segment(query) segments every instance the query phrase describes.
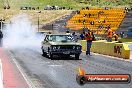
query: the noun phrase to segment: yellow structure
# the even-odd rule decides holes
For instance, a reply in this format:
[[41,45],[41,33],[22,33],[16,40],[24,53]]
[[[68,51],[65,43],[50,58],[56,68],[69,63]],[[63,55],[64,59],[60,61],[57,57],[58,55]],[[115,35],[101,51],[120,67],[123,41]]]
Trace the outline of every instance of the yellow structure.
[[110,26],[113,31],[117,30],[117,29],[120,25],[126,14],[126,11],[123,9],[118,9],[112,8],[114,9],[107,9],[109,10],[101,9],[88,9],[90,10],[84,9],[86,10],[80,10],[80,13],[79,14],[75,14],[67,23],[67,26],[66,27],[71,29],[74,30],[79,30],[85,27],[86,27],[93,31],[95,35],[96,34],[104,34],[106,30],[106,27],[109,26]]
[[[107,55],[118,57],[126,59],[130,59],[130,50],[127,44],[123,43],[116,43],[115,41],[111,42],[106,42],[105,40],[101,40],[99,41],[93,41],[92,44],[91,51],[97,53]],[[78,42],[80,42],[82,46],[82,50],[85,51],[86,51],[86,41],[84,40],[80,41]]]

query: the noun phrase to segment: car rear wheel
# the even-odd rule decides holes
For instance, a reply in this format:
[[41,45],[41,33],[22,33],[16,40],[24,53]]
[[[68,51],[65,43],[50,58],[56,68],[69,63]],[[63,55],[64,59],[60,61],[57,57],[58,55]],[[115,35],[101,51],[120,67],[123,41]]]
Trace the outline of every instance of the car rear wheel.
[[79,58],[80,54],[75,54],[75,59],[78,60],[79,60]]

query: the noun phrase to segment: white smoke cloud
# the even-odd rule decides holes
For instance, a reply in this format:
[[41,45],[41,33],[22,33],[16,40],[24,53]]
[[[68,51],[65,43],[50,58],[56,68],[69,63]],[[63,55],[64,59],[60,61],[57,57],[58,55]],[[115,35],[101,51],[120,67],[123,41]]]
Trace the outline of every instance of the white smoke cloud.
[[43,36],[41,35],[36,35],[36,33],[35,28],[34,28],[29,20],[27,15],[25,14],[22,14],[15,16],[11,19],[11,23],[6,25],[6,27],[4,29],[3,34],[4,32],[3,46],[6,47],[23,47],[36,46],[40,46],[41,44],[41,40],[42,42]]

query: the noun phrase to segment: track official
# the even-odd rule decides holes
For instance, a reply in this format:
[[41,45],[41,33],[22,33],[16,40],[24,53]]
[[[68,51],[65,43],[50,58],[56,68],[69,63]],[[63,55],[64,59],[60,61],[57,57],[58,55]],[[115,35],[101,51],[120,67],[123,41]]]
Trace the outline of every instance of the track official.
[[110,26],[107,31],[108,32],[107,37],[107,42],[112,42],[113,32],[110,28]]
[[85,36],[85,38],[87,42],[87,48],[86,55],[90,55],[91,56],[90,52],[91,44],[92,46],[92,41],[93,39],[90,31],[88,31]]

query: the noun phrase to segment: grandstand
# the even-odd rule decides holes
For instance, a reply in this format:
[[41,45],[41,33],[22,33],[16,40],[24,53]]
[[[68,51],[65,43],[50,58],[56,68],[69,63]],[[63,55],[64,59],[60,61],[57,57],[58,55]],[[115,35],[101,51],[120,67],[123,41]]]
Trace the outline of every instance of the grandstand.
[[99,34],[100,35],[105,34],[106,29],[109,25],[113,31],[117,30],[124,18],[126,14],[126,10],[121,8],[120,9],[118,8],[112,8],[110,9],[85,9],[78,11],[78,13],[74,15],[71,19],[67,21],[67,23],[66,27],[72,30],[82,30],[83,28],[87,28],[94,32],[95,34]]

